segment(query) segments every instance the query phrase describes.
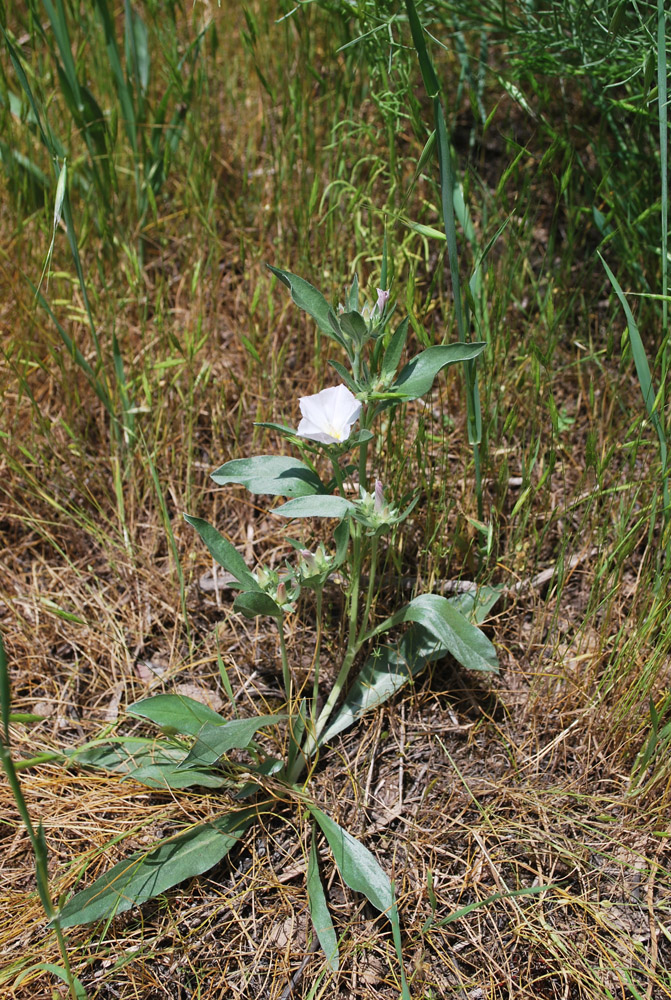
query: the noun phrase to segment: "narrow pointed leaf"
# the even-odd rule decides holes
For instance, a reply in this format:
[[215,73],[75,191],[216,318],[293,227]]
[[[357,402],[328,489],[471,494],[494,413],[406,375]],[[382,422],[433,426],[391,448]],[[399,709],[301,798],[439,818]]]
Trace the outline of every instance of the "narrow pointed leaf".
[[438,373],[446,366],[476,358],[483,350],[486,345],[482,342],[468,344],[456,343],[431,347],[422,352],[406,364],[389,390],[408,400],[419,398],[429,392]]
[[289,518],[310,517],[344,518],[347,514],[355,510],[354,504],[343,497],[332,495],[322,495],[324,496],[303,497],[292,500],[273,510],[274,514]]
[[355,394],[359,392],[360,388],[354,380],[344,365],[339,362],[329,359],[328,364],[334,369],[341,379],[344,384]]
[[285,719],[287,715],[275,714],[232,720],[223,724],[207,724],[200,730],[196,742],[189,753],[178,767],[183,768],[210,766],[231,749],[244,749],[249,745],[257,731],[265,726],[274,724]]
[[266,265],[271,272],[289,289],[293,300],[301,309],[309,314],[317,323],[321,331],[335,340],[334,334],[328,316],[330,306],[324,297],[317,289],[304,279],[289,272],[270,265]]
[[221,788],[227,781],[222,775],[205,770],[180,771],[179,767],[187,756],[187,749],[160,743],[155,740],[136,738],[126,738],[116,742],[86,748],[69,754],[71,762],[80,766],[100,768],[135,780],[151,788],[185,788],[195,786]]
[[388,377],[392,376],[397,370],[407,338],[409,319],[406,317],[400,324],[392,336],[383,357],[381,368],[382,375]]
[[402,1000],[411,1000],[404,972],[399,918],[392,884],[372,853],[362,844],[315,806],[308,804],[308,808],[321,828],[328,842],[341,875],[346,884],[355,891],[363,893],[376,908],[386,914],[391,923],[394,942],[400,966],[402,991]]
[[495,649],[487,637],[475,626],[470,623],[446,598],[433,594],[425,594],[416,598],[391,618],[390,626],[406,621],[416,622],[428,629],[451,654],[460,663],[468,669],[498,672],[498,661]]
[[171,694],[162,694],[143,699],[129,706],[127,713],[133,716],[146,719],[160,726],[168,731],[195,736],[205,724],[225,724],[227,720],[207,706],[186,696]]
[[446,600],[474,625],[480,625],[486,620],[490,611],[500,599],[505,589],[501,586],[489,586],[483,585],[474,590],[455,595]]
[[212,473],[211,477],[218,485],[240,484],[246,487],[251,493],[294,497],[307,496],[324,492],[325,488],[319,477],[300,460],[286,456],[268,456],[264,455],[246,459],[238,459],[227,463]]
[[337,937],[327,903],[319,873],[318,859],[314,834],[313,834],[309,859],[307,877],[307,886],[309,905],[312,922],[320,944],[330,966],[333,971],[337,972],[339,967],[339,958]]
[[358,276],[355,272],[349,292],[347,301],[348,303],[348,308],[352,311],[358,311],[359,295],[359,285]]
[[194,527],[205,544],[214,560],[228,572],[232,574],[241,586],[249,590],[261,590],[260,586],[246,565],[244,559],[233,545],[205,520],[185,514],[184,517],[187,522]]
[[60,912],[60,924],[64,928],[106,919],[151,899],[187,879],[206,872],[225,857],[257,815],[255,808],[235,812],[213,822],[193,827],[185,833],[166,840],[147,852],[137,854],[116,864],[88,888],[72,897]]
[[312,804],[308,803],[308,808],[324,834],[328,842],[337,866],[344,881],[350,888],[365,895],[379,911],[388,913],[395,902],[391,882],[372,853],[362,844],[332,819]]
[[364,714],[388,700],[412,678],[421,672],[428,663],[445,655],[446,650],[434,636],[420,625],[413,625],[396,645],[379,647],[369,656],[350,689],[336,716],[328,727],[321,733],[318,741],[319,745],[325,744],[356,721]]
[[339,323],[342,330],[356,342],[363,344],[367,338],[368,334],[368,329],[364,319],[357,311],[341,313],[339,317]]

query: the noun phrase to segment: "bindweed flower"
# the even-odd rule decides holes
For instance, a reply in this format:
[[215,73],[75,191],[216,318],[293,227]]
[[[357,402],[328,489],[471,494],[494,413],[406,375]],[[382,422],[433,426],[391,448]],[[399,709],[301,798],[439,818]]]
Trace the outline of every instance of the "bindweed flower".
[[349,437],[354,424],[360,416],[362,405],[345,385],[327,388],[314,395],[300,398],[299,402],[302,415],[297,431],[298,436],[324,444],[337,444],[346,441]]
[[379,315],[382,316],[387,302],[390,296],[390,291],[378,288],[377,291],[377,310]]

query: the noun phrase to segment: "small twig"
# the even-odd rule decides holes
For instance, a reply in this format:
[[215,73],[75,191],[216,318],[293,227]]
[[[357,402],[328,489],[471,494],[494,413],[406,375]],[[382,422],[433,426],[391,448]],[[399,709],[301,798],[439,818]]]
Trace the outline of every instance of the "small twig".
[[296,971],[280,996],[280,1000],[288,1000],[297,985],[312,954],[317,951],[319,947],[319,941],[315,934],[309,946],[308,950]]

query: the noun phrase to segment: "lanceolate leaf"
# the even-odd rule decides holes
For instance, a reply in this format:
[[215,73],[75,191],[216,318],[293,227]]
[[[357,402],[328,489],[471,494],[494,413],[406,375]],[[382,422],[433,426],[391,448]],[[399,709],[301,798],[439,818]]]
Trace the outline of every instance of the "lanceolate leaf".
[[226,539],[212,526],[202,519],[185,514],[184,519],[194,527],[217,563],[234,576],[241,586],[249,590],[261,591],[260,586],[246,565],[243,558],[233,545]]
[[406,621],[413,621],[422,625],[464,666],[472,670],[498,672],[498,662],[496,652],[491,642],[480,630],[469,622],[446,598],[433,594],[425,594],[416,598],[394,615],[390,621],[390,626]]
[[288,502],[274,509],[273,513],[287,518],[310,517],[325,517],[342,519],[351,511],[355,510],[354,504],[343,497],[331,495],[324,496],[302,497]]
[[88,888],[72,897],[61,911],[60,924],[64,928],[101,920],[123,912],[156,896],[185,880],[209,870],[227,854],[257,815],[255,808],[232,813],[213,822],[193,827],[184,833],[164,841],[150,851],[137,854],[116,864]]
[[182,771],[178,769],[187,756],[187,749],[168,745],[155,740],[127,737],[116,742],[85,748],[68,756],[77,765],[101,768],[131,778],[151,788],[185,788],[195,786],[219,788],[227,782],[222,775],[206,770],[196,770]]
[[422,352],[406,364],[389,390],[408,400],[419,398],[429,392],[439,371],[448,365],[473,359],[479,355],[486,345],[482,342],[468,344],[456,343],[431,347]]
[[396,372],[405,344],[407,338],[409,319],[406,317],[400,324],[391,338],[383,357],[381,368],[381,372],[383,376],[390,377]]
[[228,751],[235,748],[243,749],[248,746],[256,732],[263,727],[283,720],[287,716],[278,714],[231,720],[223,725],[207,724],[200,731],[196,742],[187,756],[179,766],[180,768],[205,767],[213,764]]
[[333,339],[335,339],[328,317],[330,306],[324,297],[317,289],[304,279],[291,273],[267,264],[270,271],[277,276],[282,283],[290,290],[293,301],[316,321],[321,331]]
[[325,491],[325,487],[317,475],[299,460],[288,456],[257,456],[247,459],[238,459],[228,462],[213,473],[211,477],[218,485],[235,484],[244,485],[251,493],[292,497],[307,496]]
[[395,945],[401,968],[402,996],[403,1000],[410,1000],[402,962],[402,953],[399,918],[392,885],[388,877],[370,851],[333,820],[315,806],[308,803],[308,808],[324,833],[333,854],[336,864],[345,883],[353,890],[363,893],[376,908],[387,915],[390,921]]
[[356,721],[365,713],[377,707],[390,698],[414,676],[420,673],[429,661],[445,656],[446,648],[428,631],[419,624],[412,626],[395,646],[380,646],[369,656],[349,691],[335,718],[318,739],[319,746],[325,744]]
[[371,852],[362,844],[332,819],[312,804],[308,803],[308,808],[322,830],[328,842],[339,870],[345,883],[352,889],[365,895],[378,910],[388,914],[395,902],[391,882]]
[[196,736],[205,723],[225,724],[227,720],[204,704],[185,696],[173,694],[163,694],[143,699],[128,707],[128,714],[150,720],[170,732]]
[[337,937],[326,900],[319,873],[318,859],[314,834],[313,833],[307,873],[307,889],[311,917],[318,939],[330,966],[333,971],[338,971],[339,965],[339,958]]

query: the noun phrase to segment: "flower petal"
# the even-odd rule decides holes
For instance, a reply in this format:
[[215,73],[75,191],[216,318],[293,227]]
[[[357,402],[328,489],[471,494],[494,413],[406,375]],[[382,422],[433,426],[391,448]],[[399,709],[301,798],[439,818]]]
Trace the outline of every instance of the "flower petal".
[[297,434],[304,438],[326,444],[338,443],[338,439],[332,436],[318,427],[310,421],[306,419],[302,419],[299,424],[297,430]]
[[341,385],[327,388],[316,394],[300,398],[299,403],[303,417],[296,432],[301,436],[326,444],[342,442],[348,438],[353,425],[359,417],[362,408],[361,404],[346,386]]

